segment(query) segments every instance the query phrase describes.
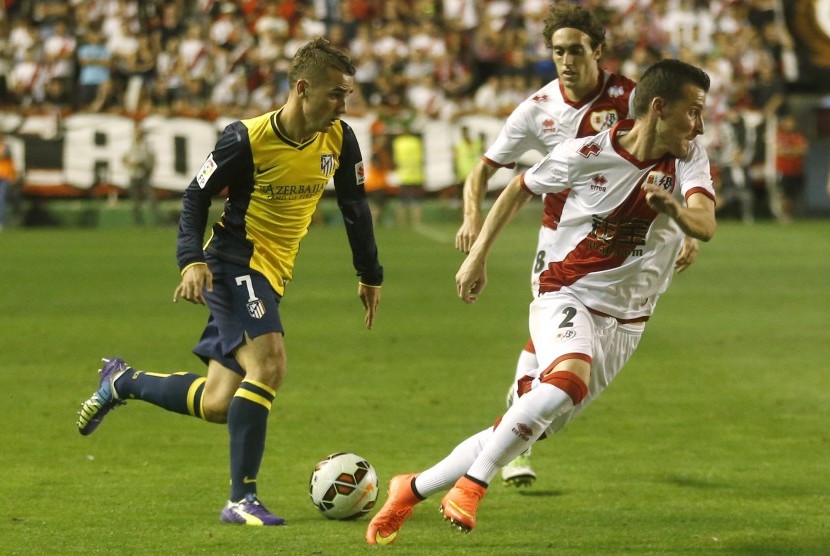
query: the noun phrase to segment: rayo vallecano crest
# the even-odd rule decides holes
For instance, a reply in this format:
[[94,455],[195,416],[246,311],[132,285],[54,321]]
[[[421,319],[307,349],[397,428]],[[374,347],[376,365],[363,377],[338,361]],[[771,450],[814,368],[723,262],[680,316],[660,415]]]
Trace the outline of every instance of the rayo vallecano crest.
[[610,128],[618,121],[618,115],[616,110],[613,109],[609,110],[601,110],[594,112],[590,116],[590,123],[593,129],[597,131],[602,131]]
[[321,157],[321,165],[320,167],[322,172],[325,176],[329,176],[332,174],[334,167],[334,154],[322,154]]
[[674,187],[674,176],[660,171],[651,171],[646,177],[644,183],[650,185],[657,185],[668,191],[673,191]]

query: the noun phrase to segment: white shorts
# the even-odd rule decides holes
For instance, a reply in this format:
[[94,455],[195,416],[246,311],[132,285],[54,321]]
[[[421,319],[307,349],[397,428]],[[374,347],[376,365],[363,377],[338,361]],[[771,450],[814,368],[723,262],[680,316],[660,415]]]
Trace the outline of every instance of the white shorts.
[[553,250],[552,248],[555,234],[555,230],[542,226],[539,231],[538,236],[536,252],[532,263],[530,280],[532,294],[534,298],[538,296],[539,290],[539,281],[541,273],[547,268],[549,262],[549,257]]
[[580,404],[554,420],[547,430],[548,436],[561,429],[575,416],[608,387],[635,351],[645,327],[645,322],[623,324],[613,317],[600,316],[593,313],[573,296],[567,293],[555,292],[538,297],[530,304],[529,317],[529,326],[539,366],[534,373],[533,385],[538,384],[538,375],[559,359],[572,354],[588,355],[591,359],[591,374],[588,395]]

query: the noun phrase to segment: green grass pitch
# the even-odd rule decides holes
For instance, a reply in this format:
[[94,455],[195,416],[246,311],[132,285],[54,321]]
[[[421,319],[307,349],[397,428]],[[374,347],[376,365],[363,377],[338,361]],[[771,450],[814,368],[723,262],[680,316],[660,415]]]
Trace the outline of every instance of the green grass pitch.
[[500,414],[516,357],[527,336],[528,273],[536,238],[538,207],[529,207],[497,242],[489,268],[490,283],[477,305],[466,306],[455,295],[454,276],[462,257],[451,244],[457,220],[432,218],[421,232],[380,226],[377,234],[387,278],[375,330],[365,331],[345,236],[340,226],[313,227],[301,248],[295,277],[282,304],[289,367],[287,381],[273,404],[259,494],[270,509],[289,520],[285,528],[250,528],[221,525],[217,517],[227,494],[227,433],[224,427],[164,412],[138,401],[116,410],[92,437],[80,437],[73,422],[79,403],[93,391],[100,357],[117,354],[141,369],[163,372],[204,369],[190,351],[207,316],[203,307],[170,303],[176,282],[174,229],[10,230],[0,234],[0,499],[0,554],[287,554],[310,555],[394,554],[721,555],[827,555],[830,545],[830,221],[808,221],[789,225],[724,223],[695,266],[679,276],[660,303],[635,356],[612,387],[562,433],[537,445],[533,456],[540,480],[529,490],[510,490],[495,483],[479,509],[479,527],[470,535],[459,535],[440,519],[437,497],[419,506],[394,547],[369,547],[363,542],[367,520],[334,523],[323,518],[309,502],[307,482],[314,463],[333,451],[354,451],[374,463],[381,480],[382,502],[390,475],[425,468]]

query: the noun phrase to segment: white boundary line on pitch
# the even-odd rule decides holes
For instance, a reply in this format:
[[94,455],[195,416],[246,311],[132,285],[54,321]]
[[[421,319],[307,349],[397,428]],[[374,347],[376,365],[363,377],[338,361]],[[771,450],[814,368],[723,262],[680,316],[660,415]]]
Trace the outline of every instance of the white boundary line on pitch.
[[434,228],[421,224],[412,229],[418,234],[429,239],[442,244],[448,243],[452,243],[454,238],[451,236]]

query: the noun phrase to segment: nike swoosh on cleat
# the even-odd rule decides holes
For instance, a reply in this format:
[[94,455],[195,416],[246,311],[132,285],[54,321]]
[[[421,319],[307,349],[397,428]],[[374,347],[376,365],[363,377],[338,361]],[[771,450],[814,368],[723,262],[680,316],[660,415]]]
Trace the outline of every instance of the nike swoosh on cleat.
[[397,537],[399,532],[395,531],[388,536],[387,537],[383,537],[380,532],[376,532],[375,539],[377,544],[382,545],[386,545],[390,544],[395,541]]
[[237,515],[238,515],[244,519],[247,525],[255,525],[260,526],[264,525],[263,521],[257,517],[246,512],[240,510],[236,510]]
[[474,516],[459,506],[453,501],[449,501],[449,504],[453,506],[453,508],[457,510],[457,511],[465,516],[472,518]]

